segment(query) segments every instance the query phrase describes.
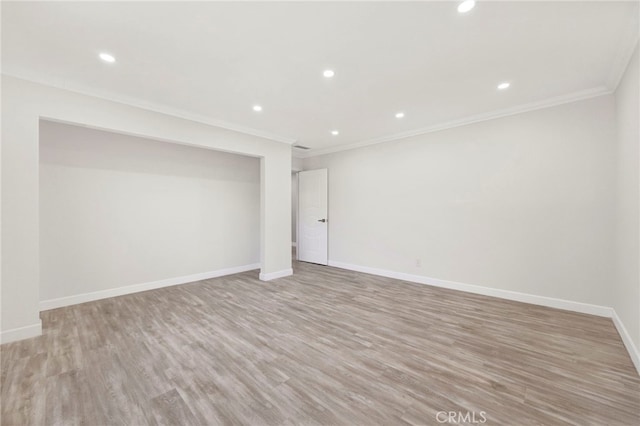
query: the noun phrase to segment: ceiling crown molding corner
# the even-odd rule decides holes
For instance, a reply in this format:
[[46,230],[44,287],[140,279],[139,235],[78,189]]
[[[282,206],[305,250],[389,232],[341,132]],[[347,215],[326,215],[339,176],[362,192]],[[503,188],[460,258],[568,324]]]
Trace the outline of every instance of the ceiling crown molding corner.
[[134,98],[105,92],[85,87],[77,87],[27,73],[19,72],[8,72],[3,70],[1,75],[31,82],[37,84],[51,87],[122,104],[133,107],[155,112],[162,114],[227,130],[291,145],[296,143],[297,139],[291,138],[252,128],[235,124],[189,112],[181,109],[144,101]]
[[640,20],[639,16],[640,10],[639,10],[630,18],[629,22],[624,31],[623,41],[618,48],[613,62],[606,80],[606,87],[612,92],[616,91],[619,84],[624,74],[634,52],[639,42],[640,38],[639,26]]
[[611,94],[611,90],[604,86],[597,87],[576,92],[516,106],[511,108],[502,109],[441,123],[426,127],[377,138],[367,140],[339,146],[332,146],[325,148],[313,149],[307,152],[301,154],[299,158],[306,158],[335,153],[393,141],[468,125],[476,123],[519,114],[527,112],[551,107]]

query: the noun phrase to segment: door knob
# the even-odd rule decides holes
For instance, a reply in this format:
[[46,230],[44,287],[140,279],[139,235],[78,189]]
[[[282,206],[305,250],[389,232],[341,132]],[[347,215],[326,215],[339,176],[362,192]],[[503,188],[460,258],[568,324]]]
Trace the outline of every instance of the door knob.
[[326,219],[322,218],[324,219],[319,219],[318,222],[320,222],[325,223],[326,221]]

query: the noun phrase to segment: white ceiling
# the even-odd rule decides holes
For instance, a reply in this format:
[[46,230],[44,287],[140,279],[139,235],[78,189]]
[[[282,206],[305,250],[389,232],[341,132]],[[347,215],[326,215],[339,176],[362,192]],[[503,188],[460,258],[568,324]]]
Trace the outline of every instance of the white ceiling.
[[[604,93],[614,88],[637,38],[638,2],[478,2],[474,10],[464,15],[457,12],[457,2],[226,3],[100,2],[2,2],[2,71],[7,74],[127,102],[311,147],[318,153],[353,145],[388,139],[502,113]],[[110,65],[98,60],[99,52],[113,53],[118,62]],[[325,79],[321,73],[328,68],[336,70],[334,79]],[[496,91],[497,83],[511,81],[511,89]],[[254,103],[264,106],[261,114],[251,110]],[[407,113],[403,120],[393,117],[398,110]],[[341,131],[337,137],[329,133],[334,129]]]

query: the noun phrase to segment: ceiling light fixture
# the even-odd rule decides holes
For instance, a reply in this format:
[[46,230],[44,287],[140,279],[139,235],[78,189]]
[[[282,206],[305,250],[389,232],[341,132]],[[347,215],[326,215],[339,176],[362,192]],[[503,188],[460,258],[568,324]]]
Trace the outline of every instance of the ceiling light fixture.
[[505,82],[501,83],[496,87],[500,90],[504,90],[510,87],[510,83],[508,82]]
[[334,137],[335,136],[339,135],[339,131],[337,130],[332,130],[331,133]]
[[404,112],[399,112],[395,114],[395,117],[399,119],[404,117],[405,116]]
[[115,57],[110,54],[106,53],[100,53],[99,55],[100,59],[104,61],[104,62],[113,63],[115,62]]
[[253,110],[257,112],[261,112],[262,111],[262,107],[259,105],[254,105],[253,108]]
[[335,74],[334,70],[328,69],[323,72],[323,76],[326,78],[332,78]]
[[473,9],[475,6],[475,0],[466,0],[459,4],[457,9],[459,13],[466,13]]

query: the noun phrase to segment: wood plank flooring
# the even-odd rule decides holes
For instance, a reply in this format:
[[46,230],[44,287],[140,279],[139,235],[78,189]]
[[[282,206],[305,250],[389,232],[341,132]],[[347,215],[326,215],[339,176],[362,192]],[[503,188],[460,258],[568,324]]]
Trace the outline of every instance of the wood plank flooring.
[[440,411],[453,411],[464,424],[484,419],[488,425],[640,425],[640,380],[611,320],[309,264],[294,263],[295,276],[266,283],[258,280],[257,271],[42,312],[44,336],[1,346],[1,425],[145,425],[149,424],[192,425],[437,425],[444,418]]

